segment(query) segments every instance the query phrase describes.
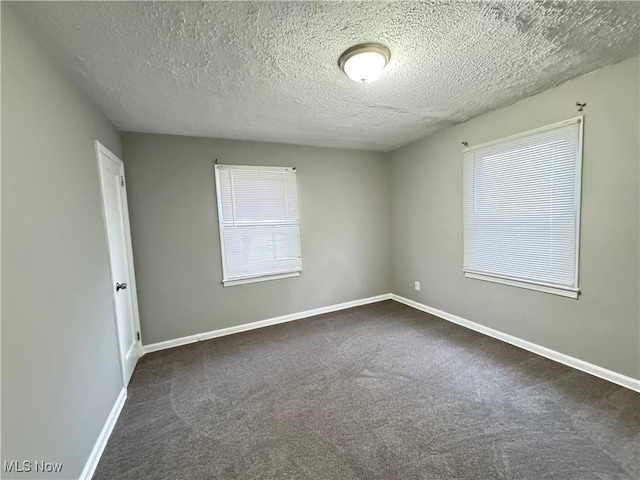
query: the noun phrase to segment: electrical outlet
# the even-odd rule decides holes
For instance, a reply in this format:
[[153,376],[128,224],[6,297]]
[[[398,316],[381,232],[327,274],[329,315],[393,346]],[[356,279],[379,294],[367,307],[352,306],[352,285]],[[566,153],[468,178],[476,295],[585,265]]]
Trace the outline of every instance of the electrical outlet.
[[420,287],[420,282],[416,281],[415,280],[414,286],[416,291],[420,291],[421,285]]

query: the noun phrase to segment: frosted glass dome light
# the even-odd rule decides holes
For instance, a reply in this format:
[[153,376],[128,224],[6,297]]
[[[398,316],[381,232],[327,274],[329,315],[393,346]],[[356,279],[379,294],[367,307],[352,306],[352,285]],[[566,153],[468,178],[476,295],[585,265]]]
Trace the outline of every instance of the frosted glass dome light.
[[351,80],[361,83],[368,83],[373,81],[378,78],[384,68],[390,60],[390,50],[382,44],[368,43],[354,46],[345,51],[340,57],[338,62],[339,66]]

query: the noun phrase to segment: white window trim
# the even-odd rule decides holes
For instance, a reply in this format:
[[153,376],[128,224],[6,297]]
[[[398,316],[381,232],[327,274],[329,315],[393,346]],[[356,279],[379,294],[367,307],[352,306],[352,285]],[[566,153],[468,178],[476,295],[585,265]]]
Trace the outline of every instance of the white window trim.
[[252,277],[246,277],[241,279],[227,280],[223,280],[223,287],[231,286],[240,285],[259,282],[273,280],[281,279],[300,276],[302,270],[298,271],[280,274],[274,274],[264,275]]
[[580,293],[580,289],[573,289],[562,287],[547,285],[540,283],[530,283],[505,277],[495,276],[484,274],[476,273],[469,271],[465,271],[464,274],[466,278],[480,280],[532,290],[558,295],[570,298],[577,299]]
[[573,124],[579,124],[578,156],[575,176],[576,186],[575,192],[576,220],[575,257],[576,266],[574,282],[575,288],[546,284],[542,282],[530,281],[525,281],[508,277],[503,275],[492,275],[485,272],[475,272],[471,270],[463,270],[465,277],[473,279],[496,283],[553,294],[569,298],[577,299],[581,293],[579,287],[579,265],[581,201],[582,174],[584,131],[584,116],[580,115],[566,120],[509,136],[501,138],[463,149],[463,154],[496,144],[501,143],[519,138]]
[[[471,152],[483,148],[496,144],[514,140],[518,138],[523,137],[553,129],[560,128],[560,127],[575,124],[580,124],[580,134],[582,139],[584,120],[584,115],[581,115],[558,122],[533,129],[493,140],[463,149],[463,153]],[[580,156],[582,152],[582,142],[580,142]]]
[[[278,273],[270,273],[262,275],[249,276],[240,278],[227,279],[226,276],[227,269],[225,255],[224,231],[221,194],[220,190],[219,167],[235,169],[246,169],[247,165],[221,165],[215,164],[214,167],[215,180],[216,198],[218,213],[218,226],[220,241],[223,276],[222,283],[224,287],[281,279],[300,276],[302,272],[302,268],[290,271],[286,271]],[[249,167],[253,170],[278,171],[296,171],[295,167],[252,166]]]

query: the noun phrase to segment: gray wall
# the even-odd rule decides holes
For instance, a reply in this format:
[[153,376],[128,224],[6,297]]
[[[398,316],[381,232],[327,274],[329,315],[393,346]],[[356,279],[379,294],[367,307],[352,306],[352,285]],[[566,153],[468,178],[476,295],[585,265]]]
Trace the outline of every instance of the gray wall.
[[[390,292],[388,162],[383,154],[366,152],[276,144],[135,133],[124,133],[122,137],[127,183],[143,343],[148,344]],[[303,274],[299,277],[228,287],[223,287],[213,168],[214,157],[221,163],[296,167],[301,215],[301,238]]]
[[[444,130],[392,152],[390,159],[393,292],[431,306],[629,376],[640,378],[639,249],[639,61],[637,57],[592,73],[503,109],[476,118],[463,124]],[[462,193],[462,140],[473,145],[573,117],[578,114],[574,105],[576,101],[587,102],[585,117],[579,286],[584,294],[578,300],[502,285],[464,278],[462,271],[463,254]],[[414,280],[422,281],[420,293],[412,288]]]
[[[15,17],[7,3],[2,2],[2,106],[1,110],[2,138],[2,286],[1,303],[2,325],[2,460],[65,462],[60,478],[78,478],[84,466],[122,386],[111,297],[105,232],[103,225],[97,166],[93,142],[97,138],[115,152],[120,151],[119,134],[100,112],[54,65],[36,42],[34,35]],[[15,478],[42,478],[43,474],[14,474]]]

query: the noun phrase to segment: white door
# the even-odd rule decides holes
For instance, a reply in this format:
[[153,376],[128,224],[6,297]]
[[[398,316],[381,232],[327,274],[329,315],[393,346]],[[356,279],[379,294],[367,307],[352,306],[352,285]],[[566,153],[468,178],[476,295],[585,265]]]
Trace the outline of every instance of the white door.
[[133,264],[127,200],[126,194],[123,162],[96,140],[96,149],[100,178],[104,218],[109,251],[112,286],[112,293],[114,300],[116,316],[116,324],[124,385],[128,384],[142,350],[140,340],[138,310]]

